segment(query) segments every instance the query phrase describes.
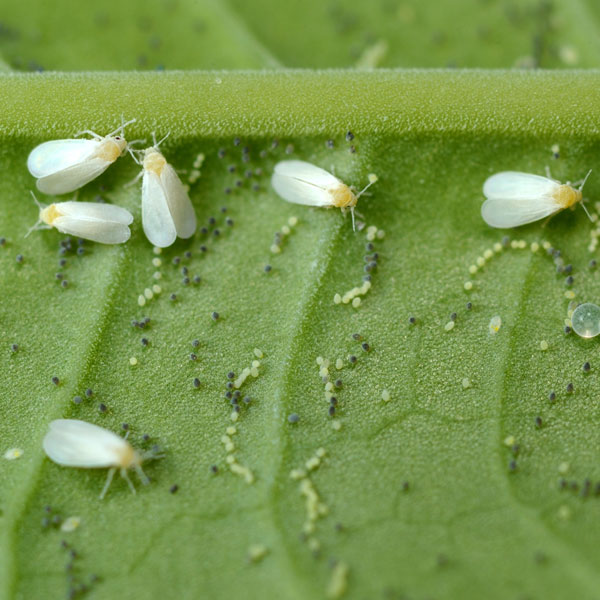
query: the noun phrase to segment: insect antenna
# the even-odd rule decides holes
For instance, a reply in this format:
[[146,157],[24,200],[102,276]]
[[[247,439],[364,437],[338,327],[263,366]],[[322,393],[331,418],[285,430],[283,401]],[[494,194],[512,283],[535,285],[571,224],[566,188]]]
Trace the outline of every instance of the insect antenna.
[[[586,175],[578,189],[581,192],[588,178],[592,171],[592,169],[590,169]],[[586,214],[591,222],[593,222],[593,220],[582,199],[581,204]]]
[[[24,237],[26,238],[41,225],[41,218],[38,217],[38,219],[35,224],[31,227],[29,229],[25,235]],[[35,203],[41,212],[44,208],[44,206],[40,204],[33,192],[33,191],[30,190],[31,195]]]
[[357,199],[364,194],[369,187],[378,181],[378,177],[374,174],[370,174],[368,178],[369,182],[356,196]]
[[165,135],[159,142],[156,142],[156,139],[154,131],[152,135],[153,137],[154,147],[157,148],[169,137],[170,133],[170,132]]
[[122,123],[117,129],[110,133],[106,136],[104,137],[111,137],[120,132],[122,136],[123,134],[124,136],[124,128],[129,125],[136,122],[137,120],[138,119],[134,118],[126,122],[123,122],[123,116],[120,118],[122,119]]

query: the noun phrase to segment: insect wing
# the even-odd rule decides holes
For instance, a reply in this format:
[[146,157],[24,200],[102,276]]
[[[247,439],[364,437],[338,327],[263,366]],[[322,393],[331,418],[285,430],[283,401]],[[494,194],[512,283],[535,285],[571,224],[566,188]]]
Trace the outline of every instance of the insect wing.
[[50,459],[59,464],[66,466],[89,468],[100,468],[118,465],[120,456],[130,448],[128,442],[114,433],[102,428],[80,420],[60,419],[50,422],[50,430],[46,435],[43,441],[43,448]]
[[52,225],[59,231],[65,234],[105,244],[116,244],[123,243],[129,240],[131,233],[128,226],[121,223],[110,222],[104,221],[90,220],[84,218],[70,217],[64,217],[55,218]]
[[63,170],[44,177],[37,180],[36,186],[41,192],[51,195],[58,195],[68,193],[78,189],[104,172],[112,163],[101,158],[91,158],[69,167]]
[[142,187],[142,222],[145,235],[152,244],[158,247],[166,247],[171,245],[175,241],[177,234],[175,224],[172,218],[164,188],[158,175],[151,171],[144,171]]
[[104,203],[68,201],[57,204],[56,206],[61,215],[120,223],[124,225],[130,225],[133,221],[133,217],[129,211],[119,206]]
[[78,139],[64,139],[45,142],[35,147],[28,156],[27,165],[30,172],[35,178],[42,178],[61,171],[88,159],[94,153],[98,147],[98,141],[94,140]]
[[529,200],[525,200],[512,198],[490,198],[483,203],[481,210],[482,217],[487,224],[496,228],[509,228],[531,223],[549,216],[559,211],[562,208],[557,204],[555,198],[545,196]]
[[163,168],[160,177],[160,182],[162,186],[176,231],[177,236],[185,239],[190,237],[196,232],[196,216],[188,194],[175,171],[168,163]]
[[287,201],[299,204],[315,206],[332,206],[332,197],[328,190],[339,186],[341,182],[331,174],[319,167],[303,161],[282,161],[276,165],[271,181],[273,187],[278,194]]
[[483,193],[486,198],[491,199],[495,198],[502,199],[527,200],[534,199],[544,196],[551,196],[559,184],[549,178],[532,174],[508,171],[494,174],[485,181],[483,189]]

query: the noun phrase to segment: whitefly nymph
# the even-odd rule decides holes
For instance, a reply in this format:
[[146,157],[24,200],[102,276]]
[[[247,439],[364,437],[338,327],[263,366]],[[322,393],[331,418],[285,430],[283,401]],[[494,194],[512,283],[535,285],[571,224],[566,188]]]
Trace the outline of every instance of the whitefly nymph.
[[149,480],[143,471],[141,466],[143,461],[149,458],[157,458],[161,456],[153,452],[140,453],[131,446],[127,440],[104,428],[80,420],[68,419],[60,419],[50,422],[49,430],[43,441],[43,448],[49,458],[57,464],[64,466],[83,468],[109,468],[106,482],[99,497],[103,499],[111,483],[116,470],[119,469],[121,475],[127,482],[133,494],[137,493],[126,472],[132,468],[136,471],[140,479],[144,485],[149,484]]
[[92,131],[87,130],[80,133],[92,135],[92,139],[64,139],[45,142],[35,147],[28,156],[27,162],[28,170],[37,180],[37,188],[45,194],[56,195],[68,193],[80,188],[101,174],[122,155],[127,151],[129,145],[124,136],[124,127],[136,121],[134,119],[123,124],[114,131],[105,136],[101,136]]
[[311,206],[326,207],[337,207],[344,211],[348,209],[352,213],[353,228],[355,228],[354,219],[354,210],[361,195],[379,178],[374,174],[369,174],[369,183],[359,192],[355,194],[355,190],[327,171],[310,163],[296,160],[277,162],[271,180],[272,186],[279,196],[289,202]]
[[548,177],[525,173],[508,171],[494,174],[485,181],[483,188],[483,193],[486,199],[481,208],[482,217],[487,224],[496,228],[509,228],[531,223],[544,218],[549,217],[560,211],[575,206],[579,201],[587,214],[585,206],[582,201],[582,189],[591,172],[591,170],[577,188],[568,182],[564,184],[551,178],[548,172]]

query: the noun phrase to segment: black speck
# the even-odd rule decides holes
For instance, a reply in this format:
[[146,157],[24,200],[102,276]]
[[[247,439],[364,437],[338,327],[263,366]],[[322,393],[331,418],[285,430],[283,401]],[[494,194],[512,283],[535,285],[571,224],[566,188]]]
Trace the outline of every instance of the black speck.
[[200,343],[201,342],[197,339],[194,339],[191,344],[192,344],[192,346],[196,348],[199,347]]
[[350,355],[348,359],[350,363],[352,363],[353,364],[357,362],[357,357],[354,355]]
[[22,263],[24,260],[24,258],[22,254],[17,254],[16,257],[16,262],[18,263]]
[[569,326],[565,326],[564,329],[564,333],[567,335],[571,333],[572,332],[572,328]]
[[363,337],[358,333],[354,333],[353,335],[352,333],[352,338],[357,341],[358,341]]
[[367,342],[363,342],[361,345],[363,351],[368,352],[370,349],[370,347],[368,343]]
[[197,360],[197,355],[194,353],[190,353],[189,358],[190,360],[195,361]]
[[198,378],[194,378],[193,382],[193,386],[196,388],[199,388],[201,384],[200,380]]
[[58,280],[62,280],[63,278],[63,273],[59,272],[55,273],[55,278]]
[[349,142],[353,140],[355,136],[354,135],[351,131],[349,131],[346,133],[345,140]]
[[63,288],[67,288],[68,286],[69,285],[67,280],[62,280],[61,285]]
[[189,285],[190,281],[190,278],[188,277],[184,277],[182,280],[182,284],[185,285]]
[[172,301],[176,301],[177,297],[176,294],[172,293],[170,296],[170,300]]
[[127,423],[122,423],[122,425],[121,426],[124,431],[128,431],[129,429],[129,424]]
[[589,261],[588,266],[591,269],[595,269],[597,265],[597,261],[593,259]]
[[573,383],[568,383],[566,387],[566,392],[569,393],[573,393],[574,391],[574,387]]
[[54,376],[53,376],[51,380],[54,385],[59,385],[60,381],[58,377]]
[[218,471],[218,466],[216,465],[211,465],[210,469],[213,474],[216,474]]
[[268,273],[272,270],[272,266],[268,264],[264,266],[264,272]]
[[456,321],[457,317],[457,313],[455,312],[454,312],[450,314],[450,320],[452,321]]
[[550,402],[554,402],[556,399],[556,394],[554,391],[550,391],[548,398]]
[[190,251],[186,251],[184,254],[185,258],[187,259],[191,259],[192,257],[192,252]]
[[410,322],[408,323],[412,325],[416,324],[417,318],[413,316],[410,316],[408,320]]
[[517,469],[517,464],[515,460],[511,460],[509,463],[508,468],[510,472],[515,472]]
[[543,424],[542,419],[540,416],[537,416],[535,419],[535,425],[537,428],[541,428]]
[[103,413],[107,412],[107,407],[104,403],[100,403],[98,406],[98,408],[99,412]]
[[585,362],[582,367],[583,371],[587,373],[588,372],[591,370],[591,365],[589,362]]
[[326,141],[326,146],[329,148],[333,148],[334,146],[334,141],[330,139]]
[[572,286],[574,282],[574,277],[570,275],[569,276],[565,278],[565,285],[568,286]]
[[288,415],[288,422],[293,424],[298,422],[299,420],[299,415],[295,413],[291,413],[293,414]]
[[179,487],[177,484],[173,484],[170,488],[169,491],[171,494],[175,494],[178,491]]
[[81,396],[75,396],[72,401],[73,401],[74,404],[80,404],[82,401],[83,400]]
[[234,379],[235,377],[235,373],[232,371],[231,371],[227,373],[227,378],[230,379]]
[[13,352],[17,352],[19,348],[19,346],[18,345],[13,343],[11,346],[11,351]]
[[146,338],[141,338],[141,344],[144,346],[148,346],[149,344],[149,340]]
[[226,150],[222,148],[218,150],[218,157],[222,159],[223,158],[224,158],[226,154]]
[[334,416],[336,410],[335,405],[330,405],[328,410],[328,414],[331,416]]
[[219,318],[219,313],[217,312],[212,312],[211,317],[214,321],[217,321]]

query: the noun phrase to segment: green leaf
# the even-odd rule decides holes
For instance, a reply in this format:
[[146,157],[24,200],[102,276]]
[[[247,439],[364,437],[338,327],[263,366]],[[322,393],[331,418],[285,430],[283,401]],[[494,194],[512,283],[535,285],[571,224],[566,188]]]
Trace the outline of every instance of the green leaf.
[[[0,255],[0,379],[2,392],[1,449],[23,448],[19,460],[0,459],[0,597],[49,598],[68,593],[70,572],[78,584],[97,574],[90,598],[218,598],[245,597],[318,598],[344,591],[347,598],[418,598],[595,597],[598,584],[599,462],[596,343],[562,333],[567,306],[565,279],[543,248],[533,253],[528,244],[547,240],[574,269],[576,301],[595,301],[599,274],[588,268],[591,225],[580,207],[508,235],[527,242],[527,249],[502,249],[471,277],[468,267],[503,237],[480,220],[481,184],[490,173],[510,169],[541,173],[547,164],[559,180],[583,178],[597,156],[598,72],[541,73],[384,71],[371,73],[335,72],[2,75],[0,79],[1,148]],[[50,230],[24,235],[37,218],[25,161],[34,144],[91,127],[101,133],[114,129],[122,116],[139,120],[127,130],[128,139],[170,132],[163,152],[186,181],[199,152],[206,156],[190,193],[201,225],[210,229],[155,256],[140,227],[139,186],[123,187],[140,169],[126,156],[78,194],[82,201],[101,196],[134,212],[133,239],[119,248],[84,243],[84,255],[66,252],[67,264],[59,267],[61,234]],[[117,476],[104,501],[97,500],[106,473],[60,467],[46,459],[40,445],[50,420],[63,417],[84,419],[118,432],[128,422],[135,447],[160,444],[167,457],[144,466],[153,483],[134,496]],[[334,295],[362,284],[366,237],[337,211],[290,205],[277,198],[268,184],[274,163],[287,158],[309,159],[360,189],[373,171],[380,179],[357,205],[366,223],[386,231],[373,242],[380,261],[360,307],[333,304]],[[229,453],[221,438],[232,423],[226,383],[255,360],[255,347],[264,353],[257,378],[250,377],[240,390],[253,400],[242,407]],[[342,379],[335,417],[329,416],[318,356],[331,360],[330,380]],[[327,509],[306,532],[307,498],[314,489]],[[271,254],[272,238],[295,215],[299,220],[277,254]],[[42,519],[80,516],[81,527],[67,534]],[[292,479],[322,447],[326,453],[306,480]],[[251,485],[228,468],[228,454],[255,474]],[[163,291],[140,308],[137,297],[156,283]],[[600,187],[593,171],[584,195],[595,200]],[[268,551],[260,560],[247,560],[257,544]],[[203,282],[184,285],[182,267]],[[488,332],[491,317],[503,319],[497,335]],[[147,316],[152,320],[144,331],[130,324]],[[452,312],[458,313],[454,330],[444,330]],[[57,271],[70,283],[61,288]],[[61,540],[77,553],[73,560]]]
[[451,1],[383,0],[374,3],[357,0],[300,1],[248,0],[101,0],[74,8],[71,1],[3,0],[0,28],[0,55],[16,70],[200,69],[272,68],[280,66],[312,68],[351,67],[526,67],[600,67],[599,10],[591,0],[523,0],[514,3],[503,0],[455,0]]

